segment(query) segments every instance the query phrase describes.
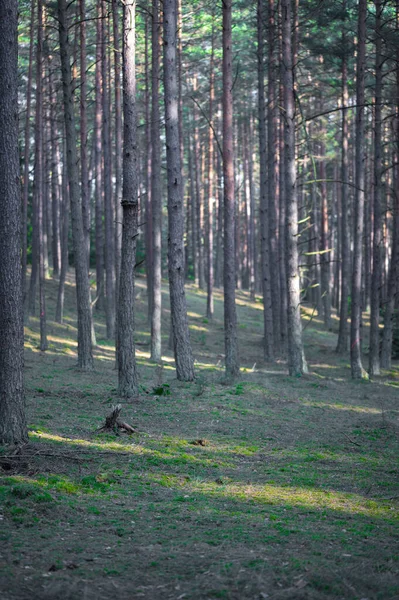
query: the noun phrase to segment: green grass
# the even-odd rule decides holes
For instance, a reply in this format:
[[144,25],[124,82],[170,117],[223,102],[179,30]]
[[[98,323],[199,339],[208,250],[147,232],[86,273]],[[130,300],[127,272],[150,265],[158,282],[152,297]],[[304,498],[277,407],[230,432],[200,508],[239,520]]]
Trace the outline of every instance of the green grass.
[[[387,376],[361,386],[351,382],[347,361],[334,355],[336,334],[323,331],[316,317],[304,332],[311,374],[295,381],[287,377],[283,361],[268,366],[262,362],[262,316],[260,303],[250,303],[245,292],[238,293],[239,339],[243,366],[241,380],[225,386],[223,375],[222,295],[216,292],[214,321],[204,319],[206,297],[188,285],[187,295],[198,379],[192,384],[176,382],[171,354],[166,351],[162,369],[150,361],[147,346],[137,345],[141,390],[138,400],[123,404],[123,418],[139,431],[134,436],[96,433],[111,405],[118,401],[112,342],[105,340],[104,315],[95,311],[96,325],[101,343],[97,349],[94,374],[76,371],[76,330],[73,285],[66,286],[66,325],[48,324],[51,347],[45,355],[37,351],[38,329],[37,318],[26,329],[26,381],[30,442],[19,461],[11,462],[0,478],[0,595],[8,600],[31,598],[101,599],[172,598],[284,599],[385,600],[399,598],[398,507],[399,487],[397,390],[391,385],[399,370],[396,364]],[[145,297],[141,292],[137,318],[137,341],[148,342]],[[53,315],[56,283],[47,283],[49,317]],[[164,332],[169,331],[166,286],[164,301]]]

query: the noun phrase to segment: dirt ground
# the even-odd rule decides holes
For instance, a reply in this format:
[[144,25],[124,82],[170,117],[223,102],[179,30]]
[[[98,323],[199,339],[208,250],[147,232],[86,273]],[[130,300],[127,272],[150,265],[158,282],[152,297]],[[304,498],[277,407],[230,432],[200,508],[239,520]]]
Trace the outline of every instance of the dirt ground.
[[113,404],[119,403],[113,346],[105,337],[104,314],[95,312],[97,345],[94,373],[81,373],[76,368],[75,294],[72,278],[67,284],[67,310],[63,326],[53,323],[56,282],[48,282],[49,351],[38,351],[38,319],[32,318],[26,328],[26,384],[30,443],[16,456],[3,447],[0,459],[0,597],[4,600],[200,599],[267,600],[388,600],[399,599],[399,458],[399,363],[375,381],[355,382],[350,380],[349,358],[335,355],[338,321],[334,319],[334,332],[327,332],[309,308],[304,309],[305,343],[311,374],[296,380],[288,377],[283,359],[272,365],[264,363],[262,345],[263,320],[261,299],[251,303],[246,293],[238,292],[239,339],[242,370],[240,380],[226,385],[223,379],[223,300],[220,291],[216,293],[214,321],[205,319],[206,295],[187,286],[191,336],[196,360],[197,381],[190,384],[176,382],[172,356],[167,349],[169,326],[166,283],[164,289],[164,357],[162,367],[150,363],[145,281],[138,279],[137,350],[141,387],[138,399],[122,403],[122,418],[136,429],[135,434],[97,432]]

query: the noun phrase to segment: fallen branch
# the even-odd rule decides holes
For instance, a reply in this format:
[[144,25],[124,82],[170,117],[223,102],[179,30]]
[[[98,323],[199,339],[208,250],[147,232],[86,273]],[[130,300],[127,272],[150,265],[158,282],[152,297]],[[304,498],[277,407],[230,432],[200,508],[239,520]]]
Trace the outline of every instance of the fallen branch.
[[361,447],[361,444],[353,440],[345,433],[344,434],[346,438],[347,436],[347,438],[351,443],[360,447]]
[[115,432],[119,429],[123,429],[129,433],[137,433],[137,431],[130,425],[126,423],[119,418],[122,408],[121,404],[116,405],[112,406],[112,412],[106,417],[105,424],[100,428],[95,431],[102,432],[110,431]]

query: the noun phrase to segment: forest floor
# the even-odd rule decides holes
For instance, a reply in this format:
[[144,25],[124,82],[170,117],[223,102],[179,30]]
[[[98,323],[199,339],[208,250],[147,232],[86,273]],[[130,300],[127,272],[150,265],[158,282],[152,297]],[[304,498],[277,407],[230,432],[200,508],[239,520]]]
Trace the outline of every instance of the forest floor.
[[[53,323],[57,282],[47,282],[49,350],[42,354],[38,349],[38,319],[32,319],[26,329],[26,384],[30,441],[17,460],[1,458],[0,479],[0,597],[4,600],[201,599],[270,600],[317,599],[386,600],[399,598],[399,364],[373,382],[354,382],[350,380],[349,357],[340,358],[334,352],[338,322],[334,321],[334,332],[326,332],[317,318],[310,319],[311,310],[304,309],[306,351],[311,374],[298,379],[289,378],[283,361],[269,366],[262,360],[262,305],[260,299],[251,304],[246,293],[238,292],[239,335],[242,373],[235,385],[223,383],[223,299],[217,291],[213,323],[205,319],[206,295],[187,285],[190,326],[198,377],[195,383],[177,382],[170,351],[166,351],[162,368],[149,361],[149,336],[146,314],[145,280],[138,278],[136,291],[138,296],[137,349],[141,391],[137,400],[123,404],[121,417],[137,429],[135,435],[98,433],[112,404],[119,402],[112,344],[105,339],[104,315],[95,311],[97,344],[94,373],[81,373],[76,368],[75,294],[72,279],[67,284],[65,324]],[[168,342],[169,318],[166,283],[164,287],[164,348]]]

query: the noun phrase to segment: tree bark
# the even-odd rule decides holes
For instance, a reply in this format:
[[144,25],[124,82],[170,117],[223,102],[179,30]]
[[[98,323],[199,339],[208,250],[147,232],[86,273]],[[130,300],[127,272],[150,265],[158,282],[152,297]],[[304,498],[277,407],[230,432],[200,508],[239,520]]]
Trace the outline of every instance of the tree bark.
[[18,15],[18,0],[3,0],[0,4],[0,128],[0,324],[0,444],[20,444],[28,441],[25,413],[24,382],[23,376],[24,358],[23,310],[21,276],[20,238],[21,234],[21,198],[18,144],[18,42],[17,37]]
[[232,0],[223,0],[223,166],[224,188],[224,316],[225,338],[225,370],[227,380],[239,376],[239,361],[237,331],[237,319],[235,299],[235,284],[236,280],[235,265],[235,218],[233,132],[233,106],[232,45]]
[[365,158],[364,154],[365,136],[365,110],[364,106],[365,98],[365,61],[366,27],[367,0],[359,0],[358,19],[358,34],[356,80],[356,161],[354,237],[351,306],[351,334],[350,338],[351,350],[351,371],[353,380],[367,377],[362,365],[361,356],[361,338],[360,334],[361,322],[361,287],[362,265],[362,244],[364,223],[365,177]]
[[214,16],[212,13],[212,28],[211,51],[210,61],[209,82],[210,89],[209,94],[209,112],[208,117],[210,126],[208,132],[208,183],[207,222],[207,301],[207,309],[206,314],[209,319],[213,320],[214,310],[214,299],[213,295],[214,279],[213,248],[214,244],[213,227],[214,199],[214,143],[212,125],[213,127],[213,110],[215,98],[214,53]]
[[104,307],[105,301],[104,255],[104,239],[103,216],[103,163],[102,140],[102,77],[101,66],[102,44],[102,29],[101,20],[98,18],[96,26],[96,58],[95,81],[95,113],[94,122],[95,188],[95,237],[96,259],[96,297],[97,295],[96,309],[101,311]]
[[382,85],[383,69],[382,48],[381,15],[382,9],[381,0],[375,0],[375,105],[374,142],[374,189],[373,230],[373,263],[371,284],[370,321],[369,375],[380,375],[380,337],[379,332],[381,287],[382,277],[382,187],[382,107]]
[[286,217],[286,234],[287,254],[286,258],[287,272],[288,314],[288,367],[290,376],[300,376],[308,371],[303,349],[302,330],[300,310],[300,284],[297,241],[298,235],[298,209],[296,175],[295,154],[295,107],[294,94],[293,63],[291,41],[291,9],[290,0],[282,0],[282,31],[283,65],[284,109],[285,131],[285,183],[286,205],[287,212]]
[[165,122],[167,159],[168,193],[168,216],[169,220],[168,245],[169,278],[170,292],[171,315],[177,376],[178,380],[189,381],[194,380],[194,364],[189,335],[186,300],[184,288],[184,254],[183,239],[184,225],[183,202],[183,185],[180,158],[178,91],[177,62],[176,44],[177,4],[176,0],[163,0],[164,55]]
[[78,367],[84,370],[91,370],[93,366],[93,360],[91,338],[91,303],[87,264],[87,257],[80,197],[79,190],[79,179],[75,121],[74,106],[68,39],[68,28],[66,8],[66,0],[58,0],[59,35],[64,103],[64,113],[66,133],[68,175],[69,180],[74,256],[76,280],[78,324]]
[[151,310],[151,359],[158,363],[161,359],[162,355],[162,329],[161,325],[162,309],[162,199],[161,166],[160,118],[159,95],[160,63],[160,36],[161,32],[159,0],[153,0],[152,9],[152,76],[151,141],[152,151],[151,168],[152,239],[152,272],[151,291],[152,295]]
[[137,395],[138,389],[138,381],[136,368],[134,334],[135,330],[134,316],[134,302],[136,246],[138,219],[138,179],[136,90],[135,43],[135,16],[136,0],[128,0],[124,5],[123,14],[123,115],[124,119],[123,144],[123,179],[122,202],[123,218],[121,263],[117,326],[118,330],[117,353],[118,359],[119,395],[123,397],[133,397]]
[[121,62],[119,26],[119,13],[117,0],[112,0],[113,24],[114,69],[115,81],[114,87],[115,93],[115,226],[114,230],[115,234],[115,271],[116,289],[117,295],[119,288],[119,280],[121,261],[122,231],[122,128],[122,111],[121,88]]
[[264,33],[263,25],[264,21],[264,7],[263,0],[258,0],[258,17],[257,21],[258,27],[258,100],[259,134],[260,206],[261,248],[262,272],[262,278],[264,326],[264,357],[266,361],[274,361],[274,329],[271,274],[270,263],[270,251],[269,236],[270,232],[269,225],[269,206],[268,189],[267,166],[266,118],[264,86],[265,71],[264,66],[264,43],[263,39]]

